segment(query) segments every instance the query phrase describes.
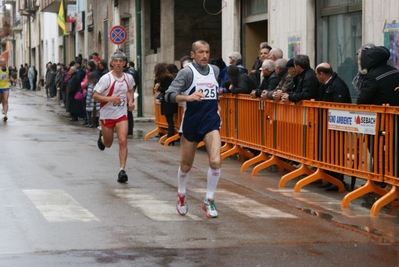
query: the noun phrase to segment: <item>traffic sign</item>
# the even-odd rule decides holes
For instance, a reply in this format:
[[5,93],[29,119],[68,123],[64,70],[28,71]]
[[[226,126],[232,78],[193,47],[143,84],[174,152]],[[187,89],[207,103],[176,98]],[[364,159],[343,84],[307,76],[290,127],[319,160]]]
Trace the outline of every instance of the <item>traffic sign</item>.
[[110,31],[110,38],[111,42],[118,45],[123,43],[126,41],[127,37],[127,32],[125,28],[121,26],[117,25],[117,26],[112,27]]

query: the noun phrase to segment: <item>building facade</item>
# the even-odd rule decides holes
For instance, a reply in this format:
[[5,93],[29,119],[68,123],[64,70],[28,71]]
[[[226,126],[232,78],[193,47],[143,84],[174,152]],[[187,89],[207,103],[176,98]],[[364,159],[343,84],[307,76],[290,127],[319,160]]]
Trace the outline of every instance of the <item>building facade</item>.
[[[278,47],[283,50],[284,58],[290,58],[298,54],[307,54],[310,58],[313,69],[319,62],[329,62],[337,72],[351,88],[351,81],[357,72],[356,51],[365,42],[389,46],[393,55],[392,64],[398,66],[397,51],[399,47],[397,20],[399,16],[399,2],[395,0],[378,1],[370,0],[225,0],[218,1],[208,0],[79,0],[73,1],[65,0],[65,11],[67,15],[67,32],[65,36],[56,22],[61,0],[3,0],[3,10],[16,10],[3,13],[2,30],[7,28],[6,20],[11,30],[4,30],[1,39],[2,51],[10,50],[9,64],[18,66],[24,63],[38,65],[39,74],[43,75],[47,61],[68,63],[80,54],[87,58],[92,52],[97,52],[101,58],[108,59],[111,53],[118,49],[123,51],[141,73],[141,80],[139,106],[139,115],[145,113],[153,114],[153,66],[159,62],[176,63],[179,67],[179,59],[190,52],[191,45],[194,40],[203,39],[210,43],[212,58],[222,57],[227,64],[229,56],[234,50],[242,53],[244,66],[250,69],[259,52],[259,43],[266,41],[272,47]],[[114,25],[122,25],[127,31],[127,40],[118,46],[110,41],[109,33]],[[356,92],[352,89],[352,98],[356,100]]]

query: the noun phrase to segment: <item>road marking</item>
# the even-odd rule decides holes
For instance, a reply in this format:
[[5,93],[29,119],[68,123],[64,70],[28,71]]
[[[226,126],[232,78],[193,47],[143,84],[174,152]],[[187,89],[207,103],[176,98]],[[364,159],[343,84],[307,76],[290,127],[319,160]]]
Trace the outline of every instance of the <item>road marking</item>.
[[[215,204],[221,203],[235,210],[240,213],[252,218],[297,218],[297,216],[293,215],[271,207],[267,205],[260,203],[254,200],[238,194],[221,189],[218,189],[216,193],[217,197]],[[203,189],[194,189],[195,192],[200,193],[204,193],[207,191]]]
[[201,218],[195,215],[188,213],[184,216],[179,215],[176,210],[175,202],[157,199],[157,198],[150,194],[143,192],[143,189],[128,188],[130,189],[114,189],[115,195],[127,203],[131,206],[139,209],[148,217],[154,220],[159,221],[178,221],[187,220],[187,218],[194,220],[202,220]]
[[94,215],[84,208],[82,206],[63,190],[33,190],[22,190],[26,194],[36,207],[49,222],[71,222],[78,221],[83,222],[98,221],[99,219]]

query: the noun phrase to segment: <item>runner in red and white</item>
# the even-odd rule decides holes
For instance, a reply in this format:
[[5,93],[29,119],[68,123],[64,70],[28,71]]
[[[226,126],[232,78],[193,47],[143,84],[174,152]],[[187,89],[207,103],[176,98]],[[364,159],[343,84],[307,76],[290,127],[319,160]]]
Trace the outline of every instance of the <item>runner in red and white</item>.
[[131,75],[124,73],[123,69],[126,63],[127,59],[124,53],[117,51],[112,54],[111,61],[112,71],[104,75],[95,86],[93,96],[95,101],[100,103],[100,115],[101,129],[97,143],[100,150],[111,147],[113,140],[114,129],[116,130],[119,144],[119,151],[120,169],[117,181],[121,183],[124,183],[128,181],[128,177],[125,171],[128,151],[127,146],[127,137],[128,129],[127,112],[128,108],[131,112],[135,108],[134,99],[134,90],[135,82]]

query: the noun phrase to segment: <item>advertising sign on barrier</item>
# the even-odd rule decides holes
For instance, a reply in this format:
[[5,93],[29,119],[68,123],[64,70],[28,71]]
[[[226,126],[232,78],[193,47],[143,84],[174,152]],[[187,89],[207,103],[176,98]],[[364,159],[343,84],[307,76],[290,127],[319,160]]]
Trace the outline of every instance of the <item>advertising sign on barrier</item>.
[[376,120],[377,114],[370,112],[358,112],[339,110],[329,109],[328,116],[328,130],[336,130],[349,132],[353,132],[365,134],[375,135],[376,131]]

